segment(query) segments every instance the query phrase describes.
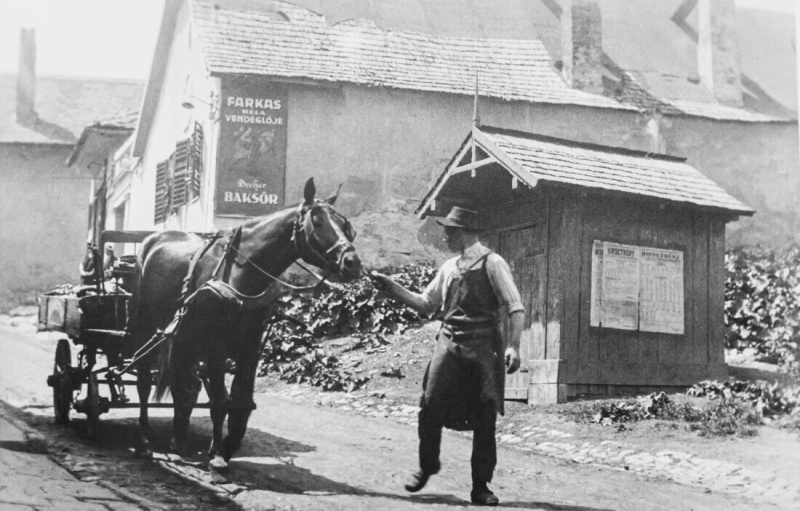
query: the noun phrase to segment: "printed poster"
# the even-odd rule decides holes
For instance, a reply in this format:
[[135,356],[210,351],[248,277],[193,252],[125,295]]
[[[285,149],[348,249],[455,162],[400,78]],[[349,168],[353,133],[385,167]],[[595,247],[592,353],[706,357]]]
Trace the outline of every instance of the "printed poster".
[[260,80],[251,80],[223,78],[221,88],[219,157],[216,178],[215,211],[217,215],[246,216],[259,216],[281,209],[285,202],[286,147],[287,139],[287,95],[284,89],[274,84]]
[[641,248],[640,259],[641,276],[640,285],[640,330],[651,332],[661,332],[673,334],[684,334],[684,328],[683,252],[679,251],[645,248]]
[[595,240],[592,247],[592,266],[590,326],[678,334],[684,334],[683,252],[679,251],[625,245]]
[[600,317],[601,325],[607,328],[634,330],[638,327],[639,264],[638,251],[636,247],[608,243],[604,243],[602,254],[601,308]]

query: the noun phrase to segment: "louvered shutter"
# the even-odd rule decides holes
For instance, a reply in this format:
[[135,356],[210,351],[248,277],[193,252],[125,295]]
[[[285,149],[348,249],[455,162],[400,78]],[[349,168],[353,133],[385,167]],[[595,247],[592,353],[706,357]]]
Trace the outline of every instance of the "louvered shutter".
[[189,165],[190,153],[190,139],[186,139],[176,143],[176,150],[173,155],[174,163],[174,168],[172,188],[172,201],[171,208],[176,209],[188,203],[188,195],[190,183],[190,169]]
[[166,218],[166,209],[165,207],[167,204],[169,160],[166,160],[157,164],[156,171],[155,197],[154,218],[154,224],[163,223]]
[[203,162],[203,146],[204,138],[202,125],[196,122],[192,138],[192,145],[190,155],[190,172],[191,180],[190,187],[192,199],[199,197],[200,193]]

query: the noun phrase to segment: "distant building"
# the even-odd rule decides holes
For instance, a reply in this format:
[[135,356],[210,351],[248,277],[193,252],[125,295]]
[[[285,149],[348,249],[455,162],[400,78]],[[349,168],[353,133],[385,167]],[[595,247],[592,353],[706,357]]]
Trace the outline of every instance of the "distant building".
[[[143,88],[141,82],[59,77],[36,77],[35,62],[36,50],[33,30],[24,30],[21,38],[19,72],[15,75],[0,75],[0,226],[0,301],[21,295],[30,296],[41,290],[60,284],[77,281],[79,264],[83,256],[87,240],[87,201],[92,185],[92,173],[67,167],[67,162],[82,130],[97,119],[106,118],[123,110],[136,109],[140,106]],[[100,161],[89,166],[92,172],[98,172]],[[133,132],[131,122],[127,133]]]
[[[329,2],[246,2],[231,0],[168,0],[131,155],[140,160],[141,170],[129,183],[128,229],[215,230],[299,200],[303,181],[313,175],[323,191],[345,183],[339,205],[356,221],[380,224],[374,217],[402,210],[411,226],[405,239],[362,231],[361,241],[381,253],[414,259],[413,242],[438,238],[435,228],[422,227],[409,215],[460,141],[472,118],[476,74],[479,78],[480,116],[485,124],[582,142],[682,157],[758,213],[729,225],[728,243],[782,244],[798,236],[800,220],[795,60],[791,48],[793,23],[752,10],[736,12],[732,0],[629,2],[624,10],[610,0],[572,0],[569,10],[546,0],[475,3],[457,0],[409,1],[401,11],[382,0],[351,5]],[[483,36],[499,36],[506,21],[515,39],[448,37],[419,33],[461,25],[481,27]],[[355,19],[365,13],[376,20]]]

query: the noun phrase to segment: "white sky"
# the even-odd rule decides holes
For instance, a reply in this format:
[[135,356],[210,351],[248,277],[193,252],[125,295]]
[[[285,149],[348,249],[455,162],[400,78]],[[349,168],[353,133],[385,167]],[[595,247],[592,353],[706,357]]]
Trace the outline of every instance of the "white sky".
[[[32,27],[36,29],[37,51],[37,73],[41,75],[54,75],[146,79],[152,58],[164,0],[0,0],[0,73],[15,73],[17,68],[19,33],[20,27]],[[794,11],[796,0],[736,0],[737,5],[789,12]],[[657,0],[628,0],[633,1],[661,1]]]
[[52,75],[146,79],[152,59],[163,7],[163,0],[0,0],[0,73],[16,73],[20,27],[36,28],[37,62],[37,75]]

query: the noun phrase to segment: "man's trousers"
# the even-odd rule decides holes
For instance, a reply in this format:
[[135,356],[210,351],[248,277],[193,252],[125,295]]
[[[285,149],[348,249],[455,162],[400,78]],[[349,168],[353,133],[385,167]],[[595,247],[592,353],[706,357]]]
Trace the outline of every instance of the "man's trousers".
[[[493,402],[489,401],[482,404],[476,417],[473,435],[473,442],[471,462],[472,476],[473,483],[487,483],[491,482],[496,462],[496,451],[495,428],[497,411]],[[423,405],[419,415],[418,427],[420,468],[424,472],[431,474],[438,473],[440,466],[440,450],[443,425],[427,405]]]

